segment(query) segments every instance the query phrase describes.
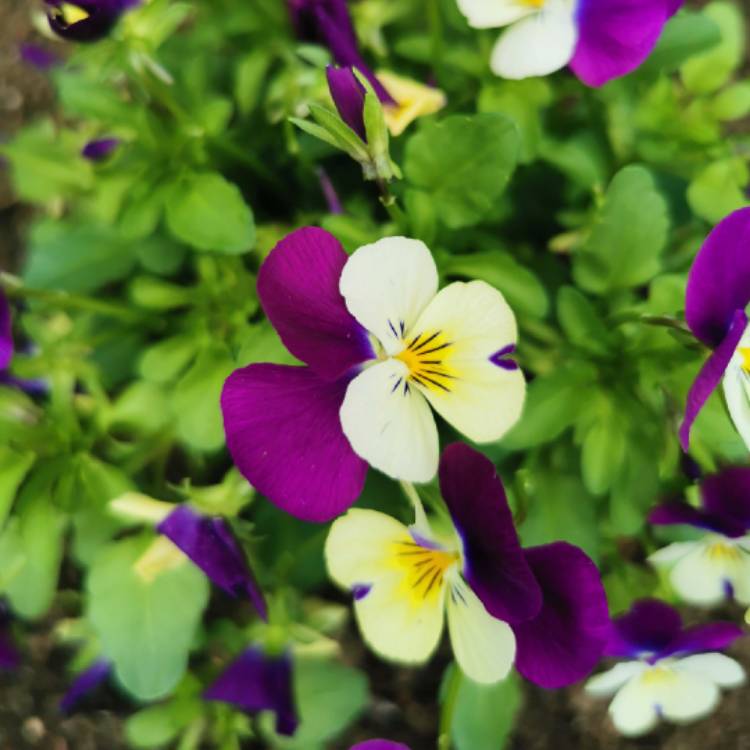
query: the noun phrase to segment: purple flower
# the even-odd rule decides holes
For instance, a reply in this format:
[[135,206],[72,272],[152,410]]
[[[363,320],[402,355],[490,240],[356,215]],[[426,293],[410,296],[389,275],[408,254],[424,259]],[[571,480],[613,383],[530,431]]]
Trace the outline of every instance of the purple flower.
[[105,660],[98,660],[85,670],[78,675],[60,702],[60,710],[64,713],[68,714],[72,712],[76,706],[87,694],[91,692],[108,679],[111,673],[111,664]]
[[616,727],[623,735],[639,736],[653,729],[661,718],[681,723],[705,717],[717,706],[721,688],[737,687],[745,681],[744,670],[736,661],[718,652],[726,648],[744,633],[735,624],[722,622],[684,628],[679,613],[667,604],[653,599],[637,601],[629,612],[615,619],[612,624],[606,650],[607,655],[632,660],[617,664],[614,668],[591,679],[586,686],[587,692],[599,696],[615,696],[608,710]]
[[576,75],[587,85],[600,86],[615,78],[623,76],[640,66],[651,53],[661,35],[664,25],[683,3],[679,0],[553,0],[540,3],[489,3],[485,0],[458,0],[460,10],[474,28],[510,27],[500,38],[491,54],[491,69],[499,76],[514,79],[551,74],[569,64]]
[[453,539],[436,535],[423,518],[409,529],[385,514],[369,510],[351,510],[333,523],[326,545],[326,560],[332,579],[352,592],[358,621],[368,645],[385,659],[416,664],[425,662],[439,644],[445,618],[457,664],[473,681],[488,684],[504,679],[513,664],[524,677],[548,689],[573,683],[589,673],[601,657],[609,626],[608,606],[598,571],[582,551],[564,542],[522,550],[502,485],[493,464],[479,452],[459,442],[445,448],[440,464],[440,487],[456,530]]
[[367,138],[364,120],[364,110],[366,89],[357,78],[352,68],[337,68],[333,66],[328,66],[326,71],[330,92],[334,103],[343,121],[366,142]]
[[45,0],[47,7],[47,15],[50,26],[55,33],[67,40],[77,42],[94,42],[106,37],[112,30],[122,14],[128,10],[140,4],[140,0]]
[[295,32],[301,38],[321,43],[328,47],[336,63],[341,66],[357,68],[370,82],[381,101],[388,103],[392,102],[391,96],[364,61],[359,50],[358,43],[347,5],[346,0],[287,0]]
[[87,142],[80,153],[83,157],[91,161],[101,161],[107,158],[121,142],[120,138],[112,137],[97,139]]
[[429,482],[436,474],[439,461],[439,437],[432,409],[476,443],[497,441],[520,417],[526,390],[523,372],[498,366],[496,354],[516,342],[517,328],[514,316],[502,294],[484,282],[453,283],[438,291],[438,271],[429,249],[422,242],[402,237],[384,238],[347,256],[335,237],[317,228],[304,228],[288,236],[273,249],[258,273],[258,294],[263,308],[289,351],[306,364],[305,368],[256,363],[232,374],[225,384],[221,401],[228,447],[239,470],[259,491],[284,510],[304,520],[327,521],[340,514],[360,496],[368,464],[399,480]]
[[14,350],[14,344],[12,334],[12,319],[10,306],[1,288],[0,291],[0,371],[6,370],[9,366],[13,356]]
[[263,594],[249,566],[245,555],[225,519],[200,515],[186,505],[181,505],[169,514],[157,527],[158,532],[164,535],[184,553],[198,567],[203,571],[210,580],[234,597],[247,596],[252,602],[261,617],[267,620],[267,608]]
[[278,734],[289,736],[294,735],[299,722],[293,692],[293,665],[289,652],[279,656],[270,656],[258,647],[250,647],[234,660],[209,688],[204,692],[204,699],[229,703],[250,714],[268,710],[273,711],[276,715],[276,730]]
[[674,589],[685,601],[698,606],[712,607],[727,598],[733,598],[741,604],[750,605],[750,554],[747,550],[747,533],[750,529],[750,468],[733,467],[705,479],[701,486],[702,505],[699,509],[686,503],[674,502],[662,505],[650,512],[649,521],[656,525],[689,525],[709,532],[698,540],[673,543],[651,555],[648,560],[658,568],[665,570]]
[[689,274],[686,295],[686,318],[688,326],[698,339],[714,350],[697,376],[688,394],[684,420],[680,428],[680,440],[684,450],[688,450],[692,425],[707,400],[722,380],[728,409],[735,425],[749,448],[750,442],[750,336],[745,308],[750,300],[750,253],[746,252],[750,244],[750,207],[737,211],[725,218],[711,233],[696,257]]
[[353,745],[349,750],[410,750],[408,746],[401,743],[380,739],[373,739]]
[[57,55],[37,45],[28,43],[25,43],[20,46],[20,54],[22,59],[27,63],[43,71],[48,70],[61,62]]

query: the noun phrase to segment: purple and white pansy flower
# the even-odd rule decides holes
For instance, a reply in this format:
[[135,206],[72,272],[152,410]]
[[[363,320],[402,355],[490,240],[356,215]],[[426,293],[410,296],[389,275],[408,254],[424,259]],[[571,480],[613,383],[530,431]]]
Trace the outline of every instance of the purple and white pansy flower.
[[58,35],[67,40],[77,42],[95,42],[107,36],[124,13],[140,4],[141,0],[45,0],[47,7],[47,14],[50,27]]
[[695,336],[713,351],[697,376],[688,394],[685,417],[680,429],[680,440],[685,452],[689,448],[691,428],[701,409],[718,385],[722,381],[727,408],[737,430],[750,450],[750,332],[745,309],[750,299],[750,207],[732,213],[716,226],[709,236],[696,257],[689,275],[686,294],[686,322]]
[[672,586],[683,600],[693,605],[708,607],[717,605],[729,597],[746,606],[750,606],[750,467],[733,467],[705,479],[700,486],[702,507],[698,508],[679,502],[664,504],[651,511],[649,522],[655,525],[688,525],[706,532],[702,537],[694,541],[675,542],[651,555],[648,560],[658,569],[666,571]]
[[595,564],[579,549],[563,542],[522,550],[502,484],[491,461],[465,444],[457,443],[445,448],[440,465],[440,484],[453,526],[447,534],[435,533],[417,504],[417,522],[409,528],[387,515],[373,510],[353,509],[333,523],[324,549],[328,570],[335,583],[353,592],[355,613],[365,641],[381,657],[401,663],[418,664],[426,662],[438,646],[446,617],[454,655],[462,671],[474,682],[489,684],[503,679],[514,665],[524,677],[546,688],[557,688],[577,681],[588,674],[601,656],[609,625],[606,597]]
[[628,613],[614,620],[606,651],[607,656],[628,660],[619,663],[611,669],[590,679],[585,686],[589,694],[600,697],[614,696],[609,708],[611,718],[618,731],[625,736],[640,736],[652,730],[662,718],[675,723],[687,723],[705,717],[715,709],[720,699],[721,689],[737,687],[745,681],[745,671],[735,660],[719,652],[743,635],[741,628],[731,623],[722,622],[683,628],[679,612],[663,602],[648,599],[636,602]]
[[589,86],[600,86],[615,78],[623,76],[640,66],[653,50],[667,21],[682,6],[682,0],[457,0],[459,8],[472,27],[480,29],[508,27],[493,49],[490,64],[495,75],[511,79],[548,75],[569,65],[578,78]]
[[476,443],[496,441],[513,426],[521,414],[525,393],[525,378],[512,358],[517,338],[516,320],[501,293],[482,281],[452,283],[438,292],[438,271],[428,248],[420,241],[394,236],[357,249],[350,258],[332,235],[315,227],[294,231],[274,248],[259,271],[258,292],[263,308],[289,351],[307,366],[253,364],[232,374],[225,384],[221,400],[228,447],[239,470],[262,493],[285,511],[309,521],[331,520],[352,505],[363,489],[368,464],[399,480],[425,482],[435,477],[439,456],[438,432],[432,410]]
[[276,717],[276,730],[279,735],[292,736],[296,731],[299,721],[294,695],[293,678],[293,664],[291,655],[287,652],[277,655],[268,654],[259,646],[252,646],[241,653],[202,694],[205,700],[228,703],[251,715],[264,711],[272,711]]

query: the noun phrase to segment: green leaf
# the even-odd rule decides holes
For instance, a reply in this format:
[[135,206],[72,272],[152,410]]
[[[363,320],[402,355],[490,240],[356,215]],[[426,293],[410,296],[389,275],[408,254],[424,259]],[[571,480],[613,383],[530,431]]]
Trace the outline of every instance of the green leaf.
[[644,284],[657,274],[661,266],[661,254],[666,244],[670,225],[666,201],[657,189],[649,172],[641,166],[629,166],[617,173],[609,187],[604,203],[588,239],[574,257],[574,276],[578,284],[586,290],[600,294]]
[[743,61],[745,45],[745,25],[743,13],[733,2],[712,2],[702,10],[703,14],[719,27],[721,38],[719,43],[701,55],[694,56],[686,61],[681,70],[683,81],[690,92],[697,94],[704,94],[716,91],[725,85]]
[[557,312],[559,322],[569,341],[585,351],[595,354],[604,355],[609,354],[611,337],[610,332],[603,322],[602,316],[591,301],[574,287],[564,286],[559,290],[557,300]]
[[227,181],[220,173],[204,172],[184,177],[174,186],[167,199],[166,210],[167,226],[175,238],[197,249],[230,254],[242,254],[251,250],[255,242],[255,227],[253,214],[236,185]]
[[[463,676],[457,693],[451,733],[456,750],[503,750],[512,731],[522,703],[522,695],[519,678],[512,673],[508,678],[494,685],[480,685]],[[449,669],[454,670],[458,667],[454,664]],[[445,679],[450,681],[450,673]]]
[[495,250],[468,255],[452,256],[440,264],[444,274],[483,280],[501,291],[516,314],[541,318],[547,314],[549,305],[546,290],[535,274],[525,266],[517,262],[509,253],[499,250]]
[[597,403],[592,424],[586,432],[582,442],[581,469],[584,482],[588,490],[595,495],[601,495],[611,487],[621,468],[627,450],[627,438],[623,426],[623,419],[617,408],[608,400],[601,398]]
[[713,224],[717,223],[731,212],[748,205],[748,199],[745,193],[745,187],[750,177],[750,172],[743,158],[738,157],[715,162],[707,166],[693,179],[688,188],[687,196],[690,207],[700,217]]
[[148,707],[139,711],[127,719],[125,727],[125,733],[129,744],[134,748],[160,748],[175,740],[178,736],[190,723],[195,716],[199,716],[201,711],[200,702],[196,700],[189,702],[182,700]]
[[0,527],[1,529],[10,511],[18,490],[20,486],[34,462],[36,457],[33,452],[20,452],[4,445],[0,445]]
[[236,67],[234,92],[240,113],[244,115],[250,114],[258,104],[267,73],[272,61],[266,50],[262,49],[257,49],[250,52],[240,59]]
[[164,339],[154,344],[144,351],[139,366],[139,373],[147,380],[157,383],[167,383],[173,381],[184,371],[197,354],[199,344],[193,335],[187,334],[180,334],[170,338]]
[[294,690],[300,717],[300,725],[294,737],[287,738],[277,735],[273,729],[273,717],[268,714],[262,715],[260,725],[263,733],[273,747],[285,750],[322,750],[330,746],[329,742],[342,732],[362,712],[368,701],[367,681],[363,674],[340,663],[307,657],[295,659],[294,680]]
[[477,223],[489,213],[504,190],[516,165],[520,144],[519,135],[514,122],[504,115],[492,113],[469,116],[455,115],[438,122],[430,121],[407,142],[404,169],[406,177],[412,185],[430,193],[439,216],[447,227],[457,229]]
[[193,448],[199,451],[212,452],[224,446],[224,435],[222,417],[219,402],[222,389],[225,381],[234,368],[234,363],[226,347],[218,343],[203,350],[191,367],[177,384],[172,395],[172,407],[177,419],[177,432],[180,438]]
[[190,647],[208,599],[209,589],[205,576],[187,560],[175,568],[161,572],[151,581],[144,580],[134,569],[134,565],[152,541],[152,536],[127,539],[107,546],[96,559],[87,577],[88,616],[101,642],[104,655],[113,662],[116,677],[126,690],[139,700],[154,700],[168,695],[183,676],[186,669]]

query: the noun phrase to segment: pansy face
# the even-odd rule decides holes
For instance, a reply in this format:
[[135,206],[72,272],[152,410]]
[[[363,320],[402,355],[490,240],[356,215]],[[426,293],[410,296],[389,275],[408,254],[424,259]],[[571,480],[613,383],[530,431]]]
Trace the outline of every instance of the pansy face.
[[728,410],[736,429],[750,451],[750,325],[745,330],[724,374],[722,384]]
[[372,336],[378,358],[350,383],[340,413],[343,430],[355,451],[374,467],[395,478],[427,482],[436,472],[438,460],[438,434],[429,406],[476,443],[498,440],[520,418],[525,394],[524,376],[510,358],[517,338],[515,318],[500,292],[483,282],[455,283],[438,292],[438,272],[428,248],[419,241],[393,237],[359,249],[350,257],[341,274],[340,289],[349,311]]
[[50,26],[55,33],[68,40],[79,42],[93,42],[105,37],[113,28],[121,15],[126,11],[140,4],[140,0],[76,0],[69,2],[62,0],[45,0],[47,7],[47,13]]
[[638,67],[652,51],[666,22],[680,7],[682,0],[654,0],[627,2],[620,0],[457,0],[459,8],[473,28],[509,27],[501,36],[492,53],[490,65],[494,73],[505,78],[516,79],[550,74],[569,64],[580,79],[588,85],[599,86]]

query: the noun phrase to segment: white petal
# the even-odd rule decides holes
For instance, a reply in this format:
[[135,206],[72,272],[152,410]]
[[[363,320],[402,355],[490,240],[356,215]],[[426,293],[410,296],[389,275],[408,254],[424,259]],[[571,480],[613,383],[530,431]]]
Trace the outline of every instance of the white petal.
[[715,683],[703,677],[684,671],[673,669],[674,678],[665,681],[657,687],[656,693],[661,711],[665,718],[676,723],[687,723],[705,717],[715,709],[720,699],[720,692]]
[[672,565],[689,554],[700,546],[700,542],[677,542],[669,545],[648,556],[648,561],[657,568],[667,567]]
[[750,375],[743,370],[737,355],[734,356],[725,373],[723,380],[723,389],[728,410],[735,427],[750,451]]
[[456,660],[462,671],[475,682],[486,684],[496,683],[507,676],[514,662],[516,650],[515,635],[508,624],[491,616],[469,586],[456,574],[450,580],[447,595],[447,605],[448,623],[451,641]]
[[[669,580],[676,591],[685,602],[699,606],[708,607],[719,604],[727,598],[727,582],[730,582],[737,572],[737,560],[741,564],[743,559],[739,550],[734,550],[738,556],[728,555],[717,555],[712,553],[713,542],[708,540],[695,546],[691,552],[676,562],[669,575]],[[730,550],[732,545],[726,545]]]
[[609,707],[609,713],[616,728],[621,734],[631,737],[639,736],[647,733],[657,725],[659,718],[651,691],[643,689],[640,678],[636,677],[626,684],[616,695]]
[[585,685],[585,691],[589,694],[598,697],[604,697],[612,695],[625,685],[628,681],[648,668],[644,662],[637,661],[619,663],[609,670],[593,677],[589,679]]
[[438,275],[434,260],[427,246],[420,241],[401,237],[390,237],[362,247],[355,251],[344,266],[338,287],[352,315],[369,331],[376,336],[389,354],[398,352],[402,347],[403,332],[409,330],[419,315],[436,293],[438,286]]
[[406,382],[407,368],[400,360],[387,360],[366,369],[349,384],[340,412],[342,427],[354,451],[375,468],[396,479],[417,482],[428,482],[437,472],[439,447],[437,428],[428,404],[420,392]]
[[721,653],[704,653],[685,657],[675,664],[675,669],[687,671],[695,675],[711,681],[722,688],[733,688],[745,684],[746,676],[743,667],[733,659]]
[[[410,357],[400,354],[418,377],[422,373],[420,388],[432,405],[448,422],[475,442],[490,442],[499,439],[516,423],[521,414],[525,397],[525,381],[520,369],[509,370],[492,363],[490,358],[502,349],[516,344],[517,328],[513,313],[500,292],[481,280],[467,283],[456,282],[441,290],[428,306],[414,326],[413,333],[421,335]],[[419,345],[420,340],[430,344]],[[438,331],[438,336],[429,340]]]
[[515,0],[458,0],[458,7],[460,11],[466,18],[470,26],[477,29],[501,27],[510,24],[538,11],[538,9],[530,5],[525,5]]
[[325,551],[328,568],[333,579],[343,586],[356,587],[354,608],[363,638],[373,650],[384,658],[404,663],[424,663],[437,647],[443,629],[445,598],[445,570],[458,559],[453,554],[418,547],[403,525],[383,514],[374,511],[354,509],[335,521],[330,530]]
[[548,75],[562,68],[569,63],[574,53],[578,35],[572,4],[564,0],[550,0],[542,11],[521,20],[503,33],[492,53],[490,67],[496,75],[511,79],[522,79],[527,77]]

